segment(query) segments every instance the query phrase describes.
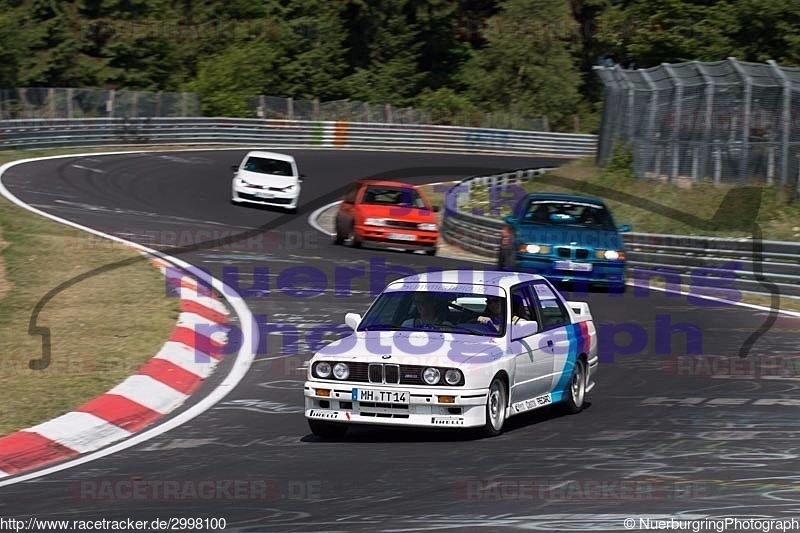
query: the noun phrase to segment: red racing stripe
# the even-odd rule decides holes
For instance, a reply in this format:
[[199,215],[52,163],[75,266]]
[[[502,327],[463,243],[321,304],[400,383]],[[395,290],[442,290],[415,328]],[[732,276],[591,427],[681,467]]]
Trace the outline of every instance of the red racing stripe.
[[168,340],[182,343],[193,348],[200,353],[209,355],[215,359],[222,359],[223,353],[222,344],[216,342],[210,338],[200,334],[194,330],[186,327],[178,326],[173,331]]
[[228,318],[225,314],[206,306],[194,300],[184,299],[182,298],[180,302],[182,311],[192,312],[214,322],[222,324],[227,324]]
[[38,467],[75,456],[78,452],[66,447],[35,433],[24,431],[18,431],[0,439],[0,470],[12,474]]
[[90,413],[130,432],[138,431],[164,415],[145,406],[120,395],[107,393],[93,399],[76,409],[76,411]]
[[153,358],[138,369],[137,374],[149,376],[185,394],[189,394],[197,388],[202,380],[202,378],[167,360],[157,358]]

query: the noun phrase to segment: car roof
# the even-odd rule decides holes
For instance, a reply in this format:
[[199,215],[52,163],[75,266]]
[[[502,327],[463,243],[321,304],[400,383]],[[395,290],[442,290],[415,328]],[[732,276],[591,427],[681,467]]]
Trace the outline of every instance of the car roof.
[[377,185],[384,186],[405,187],[409,187],[416,188],[417,186],[411,183],[405,181],[397,180],[391,180],[368,178],[363,179],[359,179],[357,183],[364,185]]
[[277,160],[289,162],[295,162],[294,158],[291,155],[274,152],[264,151],[249,151],[245,157],[259,157]]
[[573,202],[593,203],[600,205],[605,205],[604,201],[601,198],[588,196],[563,193],[529,193],[525,199],[528,200],[549,200]]
[[523,282],[546,279],[540,275],[529,273],[500,271],[496,270],[447,270],[445,271],[428,272],[405,277],[394,281],[393,283],[412,284],[434,283],[450,285],[454,284],[467,285],[488,285],[507,289],[519,283]]

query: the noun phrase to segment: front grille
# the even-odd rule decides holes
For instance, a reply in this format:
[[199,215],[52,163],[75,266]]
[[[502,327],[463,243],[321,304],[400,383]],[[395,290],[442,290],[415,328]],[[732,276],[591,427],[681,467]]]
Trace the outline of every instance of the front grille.
[[369,382],[374,383],[383,383],[383,365],[379,364],[369,364]]
[[384,366],[384,372],[385,382],[395,384],[399,382],[399,366],[394,364],[388,364]]
[[566,258],[570,258],[571,254],[571,249],[566,247],[558,247],[556,250],[559,257]]
[[412,228],[416,229],[418,227],[416,222],[411,222],[399,220],[386,219],[385,223],[387,227],[404,228]]
[[589,257],[589,250],[580,248],[575,250],[575,257],[578,259],[585,259]]
[[[416,365],[407,365],[372,363],[351,362],[346,362],[350,371],[350,375],[345,381],[351,382],[372,383],[380,384],[427,385],[422,378],[422,371],[427,367]],[[443,377],[447,368],[439,368]],[[446,384],[442,381],[438,386],[451,386]],[[332,366],[336,364],[336,361],[328,361]],[[463,379],[462,382],[454,386],[459,386],[463,385]]]

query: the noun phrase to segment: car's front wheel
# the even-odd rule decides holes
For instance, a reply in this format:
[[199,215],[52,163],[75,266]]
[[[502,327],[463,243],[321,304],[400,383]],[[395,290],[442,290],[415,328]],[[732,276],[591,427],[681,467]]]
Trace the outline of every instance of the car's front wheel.
[[585,397],[587,376],[585,363],[582,359],[578,359],[575,364],[573,370],[566,393],[566,398],[563,405],[564,411],[569,414],[574,414],[578,413],[583,409]]
[[309,419],[308,422],[309,427],[312,433],[317,436],[323,438],[334,439],[343,437],[346,433],[348,428],[345,424],[336,423],[318,420]]
[[486,403],[486,421],[483,430],[484,437],[492,437],[500,434],[504,425],[506,417],[506,411],[507,395],[505,383],[499,377],[495,377],[490,385]]

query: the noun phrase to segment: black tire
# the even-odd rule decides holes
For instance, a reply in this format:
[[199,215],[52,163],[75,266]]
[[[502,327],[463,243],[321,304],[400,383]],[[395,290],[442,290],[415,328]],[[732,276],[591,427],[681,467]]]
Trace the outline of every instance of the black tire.
[[502,431],[506,418],[507,390],[504,382],[500,377],[495,377],[492,381],[490,385],[485,408],[486,412],[486,421],[482,431],[483,437],[493,437],[499,435]]
[[430,256],[434,256],[436,253],[437,249],[435,247],[430,249],[425,250],[425,254]]
[[337,227],[335,234],[333,238],[333,243],[336,245],[342,245],[344,242],[345,238],[340,232]]
[[357,238],[354,227],[350,228],[349,236],[351,239],[353,249],[354,248],[361,248],[362,244],[362,242]]
[[344,424],[312,419],[307,420],[310,429],[313,434],[321,438],[330,439],[336,439],[341,438],[347,433],[348,426]]
[[565,400],[563,402],[563,411],[568,414],[576,414],[582,411],[585,401],[587,375],[585,363],[583,359],[578,359],[574,366],[572,375],[568,384]]

